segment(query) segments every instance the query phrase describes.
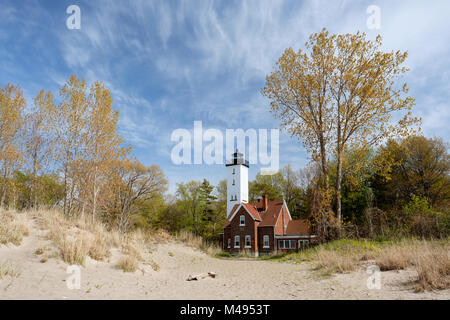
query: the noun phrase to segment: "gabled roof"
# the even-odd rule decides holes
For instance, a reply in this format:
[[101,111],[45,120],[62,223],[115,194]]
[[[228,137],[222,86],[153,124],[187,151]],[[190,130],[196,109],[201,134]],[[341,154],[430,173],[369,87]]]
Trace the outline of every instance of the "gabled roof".
[[225,227],[229,225],[238,211],[239,211],[241,207],[245,207],[244,208],[254,220],[260,221],[262,220],[260,215],[258,212],[251,204],[247,203],[238,203],[237,205],[236,203],[230,213],[230,215],[226,222]]
[[289,210],[285,201],[283,200],[278,200],[274,201],[268,201],[267,209],[264,212],[260,202],[254,204],[252,203],[238,203],[234,205],[224,227],[228,227],[235,216],[243,206],[245,209],[254,220],[259,221],[258,227],[275,227],[282,220],[278,221],[281,213],[282,214],[284,207],[288,215],[286,230],[282,235],[302,235],[309,234],[309,228],[306,220],[292,220]]
[[258,225],[261,226],[273,226],[277,223],[278,217],[281,212],[283,206],[283,202],[281,201],[269,201],[267,210],[263,212],[260,213],[262,217],[262,222]]

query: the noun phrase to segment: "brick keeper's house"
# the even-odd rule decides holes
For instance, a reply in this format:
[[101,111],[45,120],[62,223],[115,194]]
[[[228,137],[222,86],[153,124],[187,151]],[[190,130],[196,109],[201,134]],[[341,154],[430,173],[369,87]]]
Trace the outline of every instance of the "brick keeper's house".
[[227,219],[222,236],[222,249],[233,254],[244,252],[257,256],[261,254],[266,254],[303,249],[311,243],[317,241],[317,237],[311,233],[306,220],[293,220],[286,203],[284,200],[268,201],[267,195],[263,197],[256,203],[248,203],[248,176],[249,162],[243,159],[243,154],[236,151],[232,156],[232,161],[226,164],[227,172]]

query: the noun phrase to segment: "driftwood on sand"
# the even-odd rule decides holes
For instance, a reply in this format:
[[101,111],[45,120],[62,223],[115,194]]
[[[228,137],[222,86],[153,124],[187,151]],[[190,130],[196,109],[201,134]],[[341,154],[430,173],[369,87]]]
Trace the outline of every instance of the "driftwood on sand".
[[207,272],[209,273],[204,273],[193,276],[189,275],[189,277],[185,280],[189,281],[198,280],[209,277],[214,278],[216,277],[216,273],[214,272]]

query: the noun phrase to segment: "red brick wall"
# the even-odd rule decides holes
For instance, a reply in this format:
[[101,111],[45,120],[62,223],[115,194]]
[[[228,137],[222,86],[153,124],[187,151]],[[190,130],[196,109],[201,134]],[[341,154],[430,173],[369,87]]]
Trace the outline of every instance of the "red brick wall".
[[275,225],[275,234],[280,235],[284,234],[283,233],[283,227],[282,214],[279,214]]
[[[255,221],[248,213],[244,207],[241,207],[232,220],[230,225],[224,228],[224,250],[235,253],[245,250],[250,251],[257,251],[258,245],[258,240],[255,236],[257,233],[257,226],[259,222]],[[250,234],[251,238],[251,248],[245,248],[245,236]],[[240,236],[240,248],[234,248],[234,236]],[[245,214],[245,226],[240,226],[240,216]],[[231,239],[231,246],[232,247],[228,248],[228,239]]]
[[[258,236],[259,252],[262,253],[269,253],[273,251],[274,245],[274,227],[272,226],[267,226],[263,227],[258,227]],[[263,248],[264,243],[263,238],[264,234],[269,236],[269,248]]]

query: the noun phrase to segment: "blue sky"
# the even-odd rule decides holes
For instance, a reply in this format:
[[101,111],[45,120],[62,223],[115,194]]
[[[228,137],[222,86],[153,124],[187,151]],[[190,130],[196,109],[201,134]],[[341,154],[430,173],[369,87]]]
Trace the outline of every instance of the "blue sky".
[[[41,88],[52,90],[56,95],[60,86],[74,73],[90,82],[97,80],[103,81],[111,91],[114,101],[114,107],[120,111],[120,131],[127,141],[134,146],[134,152],[145,165],[157,164],[162,167],[170,182],[169,192],[175,191],[177,182],[207,178],[215,184],[226,176],[224,166],[172,165],[170,154],[175,142],[170,141],[171,132],[178,128],[193,129],[194,120],[202,120],[204,128],[217,128],[223,131],[227,128],[279,128],[279,123],[269,112],[268,102],[260,94],[265,78],[286,47],[292,47],[296,50],[303,45],[311,33],[320,31],[324,27],[334,33],[364,31],[373,40],[377,34],[382,34],[386,50],[407,50],[409,54],[407,65],[412,69],[405,78],[411,89],[410,94],[416,98],[415,113],[423,118],[423,131],[426,136],[440,136],[449,142],[450,104],[450,1],[261,1],[209,1],[205,0],[177,1],[28,1],[0,0],[0,87],[8,83],[20,84],[29,103]],[[300,142],[282,132],[280,136],[280,167],[290,163],[295,169],[304,166],[309,159]],[[66,8],[74,3],[81,8],[81,30],[69,30],[66,26]],[[370,4],[381,8],[381,29],[367,29],[366,21],[369,16],[365,11]],[[256,175],[258,167],[252,167],[249,173],[250,180]]]

